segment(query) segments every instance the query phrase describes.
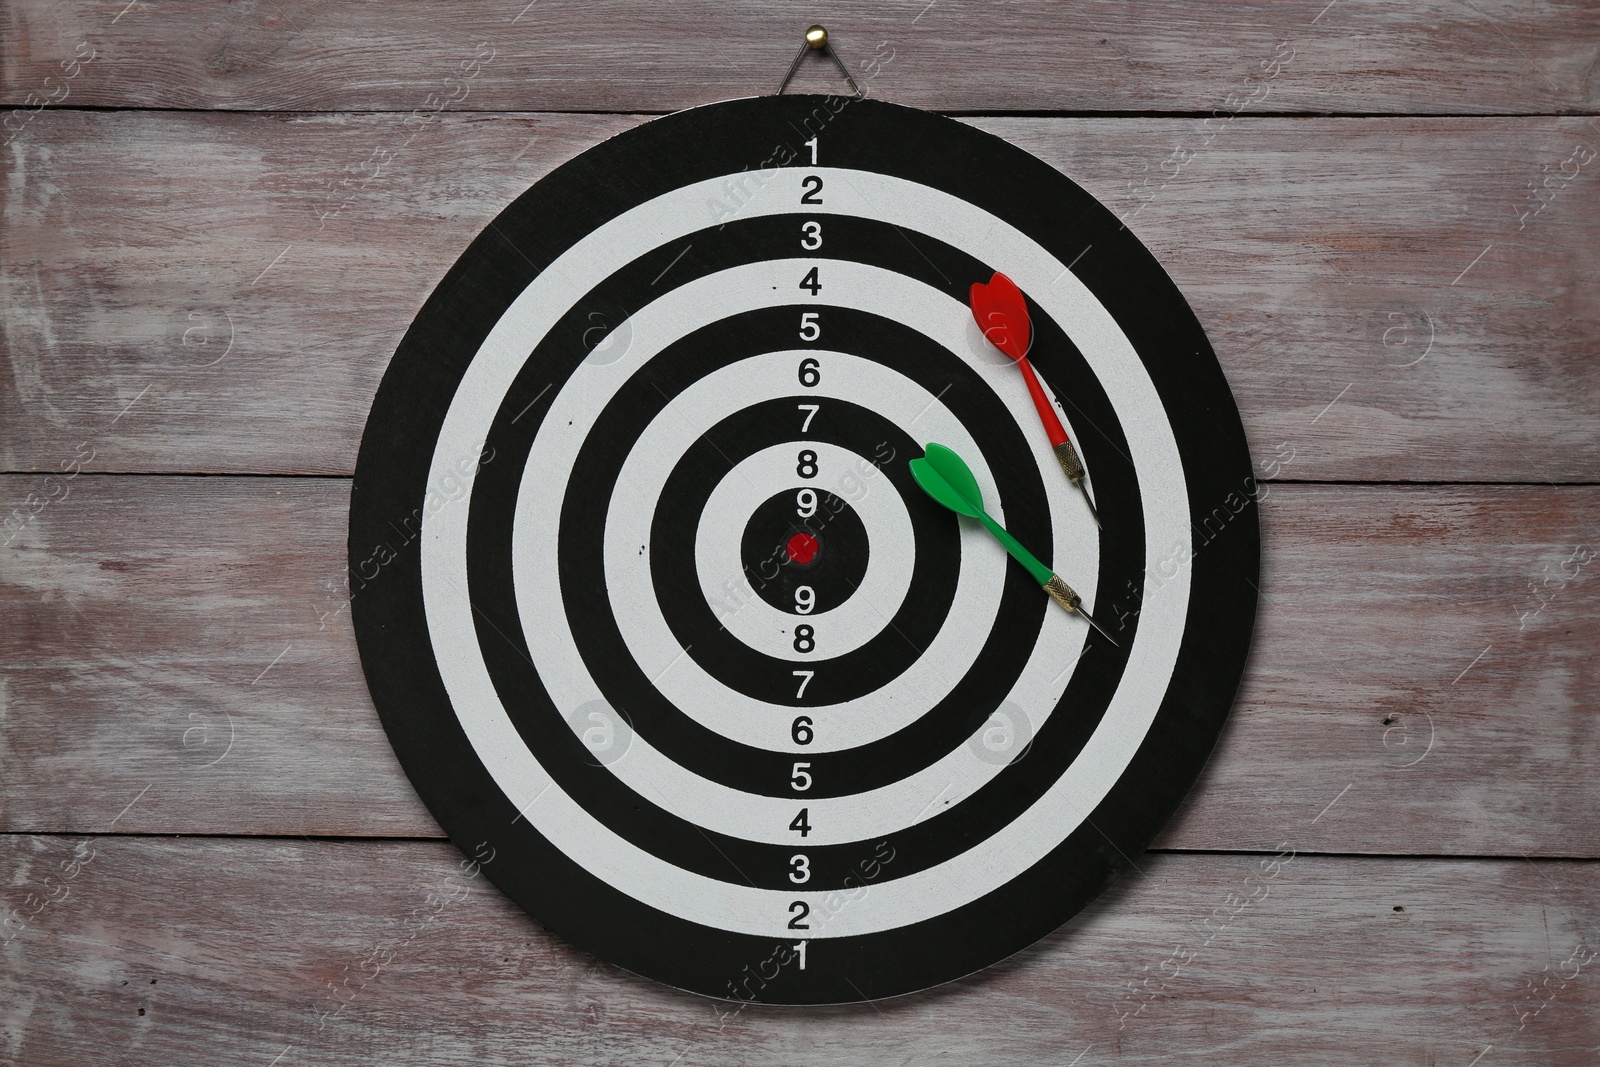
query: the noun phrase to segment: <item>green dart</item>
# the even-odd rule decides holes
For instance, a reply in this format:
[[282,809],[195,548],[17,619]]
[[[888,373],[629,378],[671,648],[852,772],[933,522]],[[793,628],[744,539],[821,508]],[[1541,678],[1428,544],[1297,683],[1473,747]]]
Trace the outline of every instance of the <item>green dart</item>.
[[939,504],[961,515],[977,519],[1028,572],[1055,601],[1068,611],[1080,615],[1109,641],[1116,643],[1081,606],[1081,598],[1062,578],[1041,562],[983,510],[981,488],[967,464],[952,450],[940,444],[928,443],[925,457],[912,460],[909,465],[914,478],[922,489]]

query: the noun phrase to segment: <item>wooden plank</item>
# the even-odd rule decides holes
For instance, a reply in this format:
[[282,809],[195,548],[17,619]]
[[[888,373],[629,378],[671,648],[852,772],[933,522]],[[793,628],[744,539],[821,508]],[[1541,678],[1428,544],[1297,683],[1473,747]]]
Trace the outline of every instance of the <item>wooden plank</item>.
[[8,1061],[24,1064],[128,1063],[293,1064],[788,1063],[816,1067],[880,1063],[1099,1064],[1179,1061],[1278,1066],[1285,1063],[1589,1064],[1600,1049],[1600,863],[1429,861],[1296,855],[1285,864],[1262,856],[1145,855],[1140,867],[1064,928],[1000,965],[934,991],[873,1004],[817,1009],[779,1009],[706,1000],[628,975],[547,935],[485,881],[459,872],[460,853],[447,844],[9,837],[0,843],[9,906],[28,909],[27,894],[66,896],[35,914],[6,947],[0,1001]]
[[[1600,763],[1600,736],[1592,729],[1600,603],[1593,594],[1597,488],[1276,486],[1264,501],[1264,600],[1251,665],[1230,724],[1197,789],[1157,845],[1190,849],[1271,849],[1291,835],[1305,851],[1600,857],[1600,798],[1583,769]],[[365,691],[343,591],[347,482],[315,479],[82,476],[63,484],[5,551],[0,587],[3,704],[0,708],[0,828],[10,831],[438,835],[399,769]],[[7,510],[47,490],[38,477],[0,478]]]
[[[53,470],[82,443],[95,450],[94,470],[159,472],[350,472],[370,399],[390,355],[423,300],[469,241],[529,183],[584,148],[641,120],[623,116],[441,116],[408,127],[406,116],[294,116],[59,112],[38,117],[6,157],[3,280],[8,313],[1,356],[13,387],[0,394],[0,470]],[[1064,169],[1125,217],[1188,293],[1229,374],[1264,472],[1305,480],[1600,481],[1600,364],[1590,357],[1600,325],[1600,214],[1589,210],[1597,164],[1591,163],[1526,220],[1530,182],[1556,172],[1580,142],[1600,146],[1600,132],[1583,119],[1294,120],[1244,117],[1206,131],[1189,119],[974,119]],[[376,148],[399,152],[377,178],[359,173]]]
[[[1517,5],[1509,0],[1394,5],[1375,0],[1286,4],[1240,0],[1196,6],[1170,0],[1139,4],[1082,3],[1064,7],[1039,0],[995,6],[903,0],[894,3],[830,2],[792,13],[760,2],[675,4],[668,12],[639,2],[457,2],[443,8],[416,0],[386,3],[380,16],[367,6],[295,0],[263,6],[211,2],[167,5],[8,0],[0,64],[4,103],[25,106],[30,92],[75,105],[288,110],[411,110],[437,94],[456,107],[483,110],[665,110],[774,91],[809,19],[824,21],[856,76],[877,97],[938,109],[1209,110],[1250,92],[1275,55],[1291,58],[1256,105],[1266,110],[1372,112],[1551,112],[1594,108],[1597,98],[1591,70],[1600,14],[1583,2]],[[842,92],[843,80],[819,59],[803,71],[801,86]],[[60,64],[80,48],[95,59],[68,81]]]

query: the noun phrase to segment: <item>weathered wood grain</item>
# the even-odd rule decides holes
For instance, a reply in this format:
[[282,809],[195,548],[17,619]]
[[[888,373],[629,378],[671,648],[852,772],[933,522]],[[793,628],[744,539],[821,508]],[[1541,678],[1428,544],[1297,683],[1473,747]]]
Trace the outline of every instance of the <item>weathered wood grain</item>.
[[[1264,501],[1263,606],[1248,676],[1227,730],[1200,784],[1157,845],[1194,849],[1269,849],[1290,838],[1304,851],[1600,857],[1600,800],[1588,770],[1600,760],[1593,710],[1600,611],[1594,592],[1598,488],[1364,487],[1276,485]],[[315,479],[82,476],[63,484],[67,497],[45,505],[0,556],[0,686],[0,829],[21,831],[432,836],[439,833],[399,769],[364,687],[344,593],[347,482]],[[0,478],[7,510],[45,487],[37,476]]]
[[[1498,0],[1099,3],[695,3],[653,9],[616,0],[353,4],[0,0],[0,471],[59,471],[92,455],[79,477],[0,476],[0,783],[0,1062],[24,1064],[830,1063],[1593,1063],[1600,1052],[1600,826],[1596,566],[1600,488],[1540,484],[1600,481],[1600,225],[1593,162],[1568,175],[1577,147],[1600,145],[1600,7],[1574,0],[1526,6]],[[1190,297],[1235,387],[1262,475],[1292,481],[1506,481],[1525,487],[1273,485],[1264,506],[1264,601],[1252,663],[1231,722],[1199,785],[1157,842],[1158,852],[1066,928],[1005,964],[943,989],[873,1006],[805,1011],[719,1007],[599,963],[537,927],[439,841],[303,841],[308,836],[438,837],[391,752],[362,682],[343,586],[348,483],[341,479],[104,477],[92,472],[348,475],[376,382],[416,309],[468,241],[512,198],[554,166],[653,112],[771,91],[808,22],[825,21],[873,97],[961,113],[1063,169],[1126,218]],[[1011,111],[1211,114],[1213,119],[1004,117]],[[796,88],[837,91],[835,72],[809,61]],[[168,840],[132,834],[282,835],[271,839]],[[1235,851],[1295,849],[1281,869]],[[1291,120],[1282,113],[1414,116]],[[1401,859],[1313,852],[1500,857]]]
[[[1267,110],[1373,112],[1515,112],[1593,109],[1600,100],[1595,70],[1600,19],[1593,5],[1570,1],[1528,5],[1499,0],[1392,5],[1373,0],[1282,2],[1235,0],[1198,6],[1170,0],[1138,4],[1019,2],[1002,6],[916,0],[807,4],[692,2],[658,8],[619,2],[390,2],[376,18],[365,5],[294,0],[271,4],[50,3],[45,0],[7,0],[0,91],[6,104],[23,105],[31,92],[59,95],[60,62],[83,43],[96,50],[96,58],[66,85],[71,105],[289,110],[410,110],[437,93],[457,107],[484,110],[669,110],[775,90],[808,22],[825,22],[852,70],[874,95],[940,109],[1208,110],[1249,89],[1281,42],[1294,58],[1259,105]],[[803,84],[842,90],[838,73],[819,62],[804,71]]]
[[[775,1009],[713,1001],[681,993],[602,964],[543,931],[485,882],[459,872],[460,854],[448,844],[11,837],[0,842],[0,866],[13,872],[5,903],[24,909],[27,893],[67,895],[37,914],[0,952],[0,1035],[11,1062],[34,1064],[164,1063],[332,1065],[422,1061],[444,1065],[552,1063],[1069,1064],[1172,1062],[1466,1064],[1493,1048],[1483,1062],[1549,1065],[1592,1064],[1600,1039],[1600,863],[1403,860],[1296,856],[1276,869],[1260,856],[1153,855],[1073,922],[1010,960],[952,985],[891,1001],[826,1009]],[[81,857],[72,880],[60,873],[78,849]]]
[[[404,116],[59,113],[40,116],[6,157],[3,280],[7,389],[0,391],[0,470],[52,470],[81,443],[96,450],[92,470],[349,473],[376,382],[417,309],[463,248],[511,199],[554,165],[640,120],[621,116],[444,116],[408,126]],[[1593,210],[1599,163],[1590,163],[1524,222],[1529,182],[1556,174],[1580,141],[1600,148],[1600,129],[1581,119],[1297,120],[1240,118],[1207,131],[1191,120],[974,120],[1061,167],[1125,217],[1186,291],[1222,359],[1265,474],[1308,480],[1600,481],[1600,363],[1592,357],[1600,323],[1600,213]],[[399,153],[375,178],[359,172],[377,148]]]

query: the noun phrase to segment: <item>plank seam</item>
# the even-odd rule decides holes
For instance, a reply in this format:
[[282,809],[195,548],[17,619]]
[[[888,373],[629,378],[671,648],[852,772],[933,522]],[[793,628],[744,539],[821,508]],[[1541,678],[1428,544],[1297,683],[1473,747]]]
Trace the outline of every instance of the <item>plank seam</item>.
[[[1257,484],[1291,486],[1466,488],[1503,488],[1575,489],[1600,487],[1600,481],[1550,481],[1540,480],[1520,481],[1451,479],[1438,481],[1387,479],[1355,480],[1257,478]],[[121,478],[252,479],[270,479],[351,482],[354,476],[348,474],[313,472],[246,471],[145,471],[114,470],[110,471],[83,471],[78,478]],[[18,477],[52,476],[55,472],[48,470],[0,469],[0,477]]]
[[[235,841],[282,841],[286,842],[372,844],[449,844],[448,837],[309,834],[187,833],[166,833],[142,831],[119,832],[105,831],[0,830],[0,838],[28,838],[166,839]],[[1295,857],[1377,860],[1412,860],[1470,862],[1529,862],[1600,863],[1600,856],[1560,855],[1414,853],[1349,852],[1316,850],[1296,850]],[[1281,851],[1274,848],[1253,849],[1151,848],[1140,855],[1231,856],[1276,856]]]
[[[1277,119],[1324,118],[1362,120],[1383,119],[1428,120],[1523,118],[1600,118],[1600,110],[1573,110],[1553,111],[1489,111],[1455,112],[1286,110],[1233,114],[1233,118],[1247,122]],[[274,115],[304,117],[344,115],[396,116],[412,114],[408,109],[307,109],[164,107],[79,104],[71,107],[46,106],[38,110],[47,113],[124,113],[218,115]],[[954,118],[1205,119],[1228,113],[1220,110],[1027,109],[1007,110],[975,109],[922,110]],[[444,116],[602,116],[624,118],[652,118],[673,114],[682,109],[617,111],[605,109],[443,109],[436,114]],[[0,108],[13,108],[22,106],[0,102]]]

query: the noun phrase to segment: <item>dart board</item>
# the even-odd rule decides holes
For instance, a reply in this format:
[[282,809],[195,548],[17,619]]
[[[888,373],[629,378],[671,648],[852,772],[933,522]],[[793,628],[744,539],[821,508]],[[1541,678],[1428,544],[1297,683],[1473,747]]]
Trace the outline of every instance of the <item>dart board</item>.
[[[404,337],[380,385],[361,444],[350,509],[350,604],[364,670],[384,728],[421,798],[481,873],[554,934],[630,971],[711,997],[779,1003],[836,1003],[904,994],[973,973],[1048,935],[1100,894],[1152,839],[1197,777],[1231,706],[1252,635],[1259,553],[1254,480],[1233,396],[1194,313],[1150,253],[1081,187],[1025,150],[955,119],[851,97],[777,96],[715,104],[648,121],[562,164],[498,215],[443,278]],[[999,274],[1015,283],[1030,322],[1029,373],[1081,457],[1082,481],[1065,478],[1023,374],[973,316],[972,287]],[[983,518],[959,516],[919,486],[911,466],[936,444],[965,464]],[[1079,610],[1063,610],[1040,590],[1050,573],[1075,589]],[[1017,564],[1000,537],[1027,547],[1042,574]]]

